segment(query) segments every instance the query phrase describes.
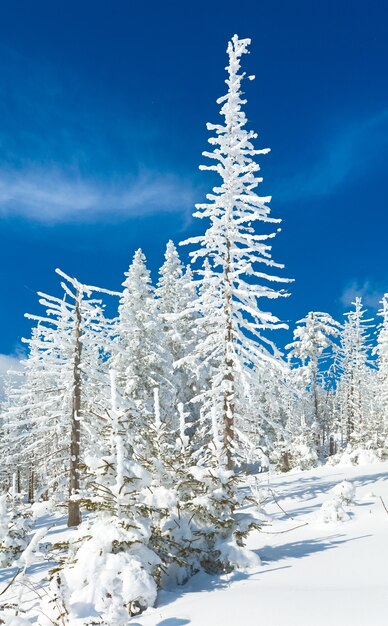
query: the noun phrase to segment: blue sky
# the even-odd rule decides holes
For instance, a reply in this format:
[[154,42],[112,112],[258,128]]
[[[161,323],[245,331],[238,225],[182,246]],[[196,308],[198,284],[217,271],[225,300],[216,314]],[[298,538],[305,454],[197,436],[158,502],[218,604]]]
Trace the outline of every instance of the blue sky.
[[295,278],[291,297],[276,304],[276,314],[292,323],[310,310],[327,310],[339,319],[354,295],[361,293],[373,308],[388,285],[386,162],[388,150],[387,2],[262,0],[174,2],[121,0],[13,1],[0,4],[0,280],[2,297],[0,311],[0,354],[11,355],[19,351],[21,337],[29,335],[30,322],[22,317],[25,312],[38,312],[36,290],[59,293],[55,266],[85,282],[117,290],[135,249],[142,246],[154,275],[162,261],[166,241],[171,238],[177,242],[203,229],[191,218],[194,202],[200,202],[213,183],[209,174],[198,170],[207,141],[206,121],[217,121],[218,107],[214,100],[225,92],[226,44],[233,33],[252,39],[251,54],[244,59],[245,69],[257,79],[246,84],[247,110],[250,127],[259,133],[258,147],[271,147],[271,154],[261,157],[263,195],[272,195],[272,214],[283,219],[283,230],[274,243],[274,259],[287,265],[286,275]]

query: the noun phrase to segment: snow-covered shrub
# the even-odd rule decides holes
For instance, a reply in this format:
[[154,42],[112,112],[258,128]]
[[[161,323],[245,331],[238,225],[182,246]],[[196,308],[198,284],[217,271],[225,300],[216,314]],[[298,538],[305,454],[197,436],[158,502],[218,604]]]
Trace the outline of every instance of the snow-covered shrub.
[[0,567],[5,567],[10,566],[17,557],[24,551],[27,546],[28,542],[27,534],[30,530],[31,524],[30,514],[23,510],[23,505],[20,503],[14,503],[14,507],[8,510],[7,501],[9,495],[5,494],[0,497]]
[[368,465],[380,462],[382,460],[379,456],[377,450],[370,449],[358,448],[353,449],[349,444],[345,451],[340,452],[329,459],[329,463],[332,465],[346,465],[350,466],[359,465],[361,466]]
[[242,480],[234,472],[217,467],[212,468],[198,466],[189,468],[189,474],[193,488],[193,496],[185,504],[186,509],[190,512],[190,522],[193,534],[196,539],[195,548],[200,566],[207,572],[226,572],[238,568],[254,567],[260,564],[260,559],[256,554],[244,548],[244,541],[252,528],[261,526],[261,519],[259,515],[255,518],[252,514],[238,510],[246,503],[247,495],[237,488]]
[[355,493],[355,487],[351,482],[347,481],[343,481],[331,489],[331,492],[339,499],[341,503],[348,504],[352,503],[354,499]]
[[381,458],[378,455],[378,450],[369,449],[357,448],[350,453],[350,459],[354,465],[367,465],[380,462]]
[[355,487],[351,482],[344,480],[333,487],[330,491],[334,497],[323,503],[319,512],[318,513],[318,520],[319,520],[325,523],[335,523],[348,521],[350,518],[349,514],[345,511],[344,506],[353,503],[355,494]]
[[161,563],[157,583],[164,587],[183,583],[200,569],[215,572],[229,571],[235,567],[247,567],[248,561],[257,565],[258,557],[245,551],[243,547],[244,540],[250,529],[260,521],[237,511],[247,496],[238,488],[241,479],[232,472],[220,468],[215,457],[212,465],[199,463],[196,450],[186,433],[183,412],[178,431],[174,432],[160,418],[157,388],[154,397],[154,419],[133,443],[135,460],[146,470],[149,479],[138,495],[138,507],[147,518],[150,526],[149,546],[159,556]]
[[333,498],[323,503],[319,512],[318,513],[318,520],[324,523],[335,523],[348,521],[350,518],[348,514],[344,509],[339,499]]
[[31,506],[31,510],[33,519],[35,520],[43,516],[53,513],[54,509],[54,498],[51,499],[34,502]]
[[143,491],[148,491],[153,477],[140,463],[133,459],[126,437],[126,416],[117,406],[115,371],[111,370],[111,405],[104,426],[89,453],[85,454],[83,468],[85,478],[80,500],[83,507],[89,511],[89,517],[77,528],[68,547],[67,557],[59,557],[59,567],[53,570],[48,594],[45,599],[39,624],[43,625],[57,623],[70,626],[92,624],[126,626],[130,617],[153,605],[156,596],[161,560],[149,547],[152,528],[142,496]]
[[285,472],[292,470],[307,470],[317,466],[319,462],[315,444],[312,441],[311,432],[307,434],[303,432],[296,434],[295,432],[289,434],[288,441],[278,441],[271,452],[270,459],[276,471]]
[[67,562],[63,568],[53,573],[48,594],[43,603],[41,615],[38,622],[40,626],[48,626],[53,623],[74,624],[101,624],[109,626],[127,626],[129,617],[136,614],[153,605],[156,598],[157,588],[153,574],[154,570],[161,561],[146,545],[149,538],[149,529],[146,524],[142,525],[110,516],[96,518],[95,523],[83,522],[77,530],[71,545]]
[[152,486],[141,496],[150,516],[151,530],[150,544],[162,561],[160,585],[183,584],[191,576],[201,569],[211,573],[230,571],[235,568],[255,567],[260,561],[256,555],[244,548],[244,539],[252,528],[260,525],[260,517],[254,518],[249,514],[241,512],[237,509],[245,503],[246,495],[242,492],[237,492],[238,477],[231,471],[201,466],[191,466],[183,472],[176,468],[177,486],[168,488]]
[[176,471],[177,480],[175,494],[173,488],[168,489],[150,486],[150,493],[144,495],[143,502],[148,508],[152,530],[150,544],[162,561],[160,584],[165,587],[174,584],[182,584],[191,576],[201,569],[211,573],[227,572],[236,568],[243,569],[260,565],[260,560],[257,555],[244,547],[244,541],[250,530],[261,525],[261,520],[259,509],[257,517],[239,510],[245,503],[247,496],[236,488],[241,479],[231,471],[197,465],[186,468],[185,472]]
[[316,450],[310,443],[307,438],[302,435],[294,439],[292,446],[290,457],[291,461],[290,465],[290,469],[297,468],[303,470],[307,470],[317,466],[318,462],[318,456]]

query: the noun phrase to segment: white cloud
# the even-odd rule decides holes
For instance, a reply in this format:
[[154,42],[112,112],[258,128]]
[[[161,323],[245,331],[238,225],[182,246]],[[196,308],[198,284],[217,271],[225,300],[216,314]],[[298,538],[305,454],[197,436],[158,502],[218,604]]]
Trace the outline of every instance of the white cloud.
[[0,354],[0,400],[2,399],[4,392],[4,383],[5,377],[8,371],[16,371],[21,369],[22,367],[19,356],[13,355]]
[[4,376],[9,370],[17,370],[21,369],[20,357],[13,355],[0,354],[0,376]]
[[119,215],[125,217],[142,216],[155,213],[180,211],[184,213],[191,209],[195,200],[195,191],[193,185],[188,181],[169,173],[142,171],[136,177],[121,178],[107,182],[89,180],[80,176],[70,176],[59,170],[44,169],[40,170],[0,170],[0,216],[19,215],[44,222],[60,222],[95,219],[103,215],[107,218]]
[[380,285],[374,284],[368,280],[363,281],[353,280],[348,284],[343,291],[340,299],[342,304],[346,307],[349,307],[354,301],[356,297],[361,297],[365,306],[375,309],[379,308],[380,302],[385,292],[388,292],[388,284],[384,287]]
[[9,48],[0,42],[0,100],[3,104],[0,120],[0,218],[17,215],[41,222],[52,223],[99,220],[120,217],[136,217],[164,212],[182,212],[186,219],[198,197],[190,176],[175,175],[174,166],[165,164],[172,155],[169,146],[168,126],[147,116],[112,92],[105,93],[103,98],[95,98],[95,85],[88,82],[84,75],[62,68],[60,73],[48,62],[38,61]]
[[182,212],[186,218],[198,196],[189,176],[179,176],[173,173],[173,166],[166,165],[169,138],[164,127],[134,110],[128,109],[128,104],[109,92],[100,100],[94,98],[94,87],[74,71],[58,73],[49,63],[36,62],[0,44],[0,99],[4,104],[0,121],[0,218],[17,215],[45,223],[101,220],[112,217],[135,217],[165,212]]

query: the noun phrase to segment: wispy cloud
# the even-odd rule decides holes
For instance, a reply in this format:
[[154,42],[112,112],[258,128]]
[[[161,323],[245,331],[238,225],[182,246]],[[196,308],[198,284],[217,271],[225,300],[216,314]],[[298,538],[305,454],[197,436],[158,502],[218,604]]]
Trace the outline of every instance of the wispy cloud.
[[185,215],[191,210],[197,196],[191,179],[178,164],[168,160],[168,141],[160,124],[144,118],[140,110],[128,110],[128,104],[109,92],[101,91],[98,85],[88,84],[84,77],[68,73],[62,67],[60,75],[51,65],[36,62],[0,45],[0,217],[21,216],[47,223],[94,220],[120,216],[132,217],[164,212],[181,212]]
[[13,355],[0,354],[0,376],[6,375],[8,371],[12,371],[21,369],[20,357]]
[[0,401],[4,395],[5,383],[7,373],[20,370],[22,367],[19,356],[13,355],[0,354]]
[[351,280],[345,287],[341,295],[340,300],[345,307],[349,307],[354,302],[356,297],[361,297],[365,306],[375,309],[378,309],[384,293],[388,292],[388,283],[384,286],[373,282],[369,280],[360,281],[356,280]]
[[99,218],[120,216],[127,217],[143,216],[155,213],[180,211],[184,213],[191,209],[195,201],[196,193],[192,183],[172,174],[145,170],[133,176],[116,178],[112,176],[111,180],[95,180],[78,175],[72,176],[58,169],[39,169],[0,170],[0,216],[13,216],[17,215],[40,221],[53,223],[74,220],[87,220]]
[[276,196],[293,201],[328,196],[334,192],[342,185],[358,176],[369,172],[371,167],[376,164],[378,159],[388,146],[388,108],[349,125],[344,124],[343,130],[337,133],[333,132],[331,136],[323,144],[315,162],[294,176],[282,179]]

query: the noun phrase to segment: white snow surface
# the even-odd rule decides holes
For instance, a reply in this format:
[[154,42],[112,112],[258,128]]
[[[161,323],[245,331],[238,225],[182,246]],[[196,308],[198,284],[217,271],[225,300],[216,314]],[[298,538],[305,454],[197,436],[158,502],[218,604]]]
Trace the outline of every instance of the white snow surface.
[[[388,624],[388,515],[382,503],[388,506],[388,462],[361,466],[324,466],[316,469],[280,475],[259,475],[261,493],[266,496],[265,507],[273,522],[250,536],[248,544],[261,557],[247,570],[234,572],[224,576],[196,575],[185,585],[172,590],[159,592],[156,606],[139,616],[128,619],[128,626],[381,626]],[[0,618],[10,625],[36,624],[38,603],[37,594],[30,587],[42,585],[47,569],[54,564],[42,563],[42,555],[38,550],[35,562],[29,566],[26,573],[28,585],[18,585],[16,581],[0,598],[2,603],[19,603],[22,612],[13,621],[8,611],[0,613]],[[53,525],[44,541],[56,541],[68,538],[71,531],[65,527],[65,520],[46,515],[36,520],[36,529]],[[330,519],[328,524],[322,521],[322,509],[338,511],[340,507],[347,514],[339,519]],[[0,570],[0,594],[17,570],[13,568]],[[344,492],[353,499],[342,498]]]

